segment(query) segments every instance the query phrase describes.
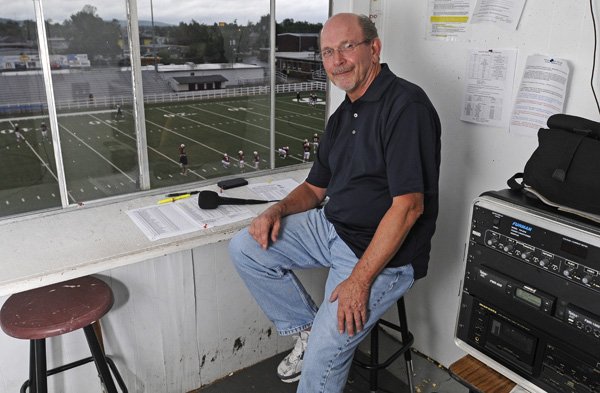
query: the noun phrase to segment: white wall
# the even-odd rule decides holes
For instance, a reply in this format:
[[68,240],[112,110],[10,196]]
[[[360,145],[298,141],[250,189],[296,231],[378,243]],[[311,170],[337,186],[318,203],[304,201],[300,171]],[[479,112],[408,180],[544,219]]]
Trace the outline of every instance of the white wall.
[[[589,82],[593,57],[593,29],[588,0],[528,0],[517,31],[509,32],[487,25],[473,25],[467,41],[459,42],[430,41],[425,38],[428,6],[428,0],[378,0],[384,3],[383,59],[396,74],[423,87],[438,110],[442,124],[442,157],[440,187],[440,213],[431,256],[430,271],[427,277],[413,287],[407,296],[410,326],[415,336],[416,348],[447,366],[463,354],[453,344],[453,337],[460,283],[463,272],[462,260],[471,203],[481,192],[506,188],[506,180],[515,173],[522,170],[526,161],[537,145],[536,135],[520,136],[509,133],[507,129],[487,127],[466,123],[459,120],[467,49],[517,48],[518,52],[514,88],[516,94],[527,55],[540,54],[568,60],[571,70],[570,83],[564,113],[600,120]],[[334,1],[334,12],[348,11],[369,13],[369,0]],[[600,6],[599,2],[594,0],[595,8]]]

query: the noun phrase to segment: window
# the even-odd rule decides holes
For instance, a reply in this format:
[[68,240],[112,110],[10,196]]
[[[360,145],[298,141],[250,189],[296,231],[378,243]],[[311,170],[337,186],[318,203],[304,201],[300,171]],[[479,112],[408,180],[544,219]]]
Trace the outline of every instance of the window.
[[41,61],[34,7],[23,7],[22,19],[0,19],[0,36],[2,44],[0,48],[0,215],[17,214],[35,210],[59,207],[61,202],[53,145],[50,137],[45,84],[41,69]]
[[[19,6],[2,13],[11,17],[0,20],[0,146],[0,218],[128,194],[232,175],[241,175],[309,161],[315,156],[305,157],[305,139],[311,147],[314,136],[322,133],[325,121],[326,83],[318,53],[318,33],[328,14],[328,0],[322,0],[300,7],[290,0],[277,0],[277,37],[271,38],[270,0],[235,0],[227,7],[224,2],[181,0],[175,8],[164,0],[139,0],[129,25],[126,0],[108,0],[92,6],[85,1],[47,0],[34,0],[34,6],[24,14]],[[276,42],[275,66],[272,70],[271,42]],[[36,29],[43,17],[44,30]]]

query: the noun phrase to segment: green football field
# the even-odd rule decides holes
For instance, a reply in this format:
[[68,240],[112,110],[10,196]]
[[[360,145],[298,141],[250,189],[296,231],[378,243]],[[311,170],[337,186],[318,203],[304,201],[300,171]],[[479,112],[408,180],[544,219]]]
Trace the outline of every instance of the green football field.
[[[213,100],[189,101],[167,104],[146,104],[145,109],[149,164],[151,185],[153,189],[235,174],[254,172],[253,152],[257,151],[261,158],[259,169],[269,169],[269,120],[270,110],[269,95]],[[78,203],[137,191],[138,174],[134,117],[130,108],[124,107],[122,116],[117,116],[115,110],[105,110],[59,114],[58,119],[62,153],[70,203]],[[0,120],[0,216],[60,206],[53,142],[48,132],[48,139],[43,139],[40,127],[42,122],[50,125],[46,116],[30,116]],[[284,159],[276,155],[276,167],[302,163],[302,142],[323,132],[326,112],[322,92],[316,105],[309,105],[308,101],[297,102],[295,94],[278,94],[276,101],[276,147],[290,146],[290,155]],[[178,146],[184,143],[190,165],[187,175],[180,174]],[[231,166],[227,169],[220,163],[225,152],[231,157]],[[14,129],[17,123],[25,140],[17,141]],[[244,151],[245,165],[239,168],[238,150]]]

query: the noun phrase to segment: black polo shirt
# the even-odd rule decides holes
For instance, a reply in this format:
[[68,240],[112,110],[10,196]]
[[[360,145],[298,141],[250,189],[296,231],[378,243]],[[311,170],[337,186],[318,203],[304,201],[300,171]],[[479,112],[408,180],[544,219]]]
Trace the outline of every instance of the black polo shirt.
[[440,158],[440,139],[441,127],[437,113],[423,90],[418,86],[398,77],[391,72],[386,64],[382,64],[382,70],[362,97],[353,103],[347,97],[329,119],[307,182],[317,187],[326,188],[329,201],[325,207],[326,217],[334,226],[339,235],[360,258],[369,244],[380,221],[391,205],[394,196],[418,192],[424,194],[424,213],[414,225],[397,254],[389,262],[388,266],[400,266],[412,263],[416,279],[426,275],[430,248],[438,211],[438,185]]

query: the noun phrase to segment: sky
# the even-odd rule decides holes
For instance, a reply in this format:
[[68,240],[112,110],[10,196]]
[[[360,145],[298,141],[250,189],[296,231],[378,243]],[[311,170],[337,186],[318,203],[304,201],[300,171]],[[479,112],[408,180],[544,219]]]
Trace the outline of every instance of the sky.
[[[200,23],[211,24],[218,22],[233,23],[235,19],[239,25],[245,25],[249,22],[257,22],[262,15],[268,15],[270,0],[152,0],[155,21],[176,24],[180,22],[190,22],[192,19]],[[87,3],[96,7],[98,16],[106,20],[117,19],[121,20],[125,19],[125,0],[105,0],[101,2],[89,0],[39,0],[44,8],[44,16],[46,20],[50,19],[54,22],[61,22],[82,9]],[[278,21],[289,18],[299,21],[307,21],[313,23],[324,22],[327,17],[329,0],[276,0],[276,15]],[[33,1],[14,0],[9,2],[3,2],[1,17],[17,20],[34,19],[34,10]],[[140,20],[151,20],[150,8],[151,0],[137,0],[138,8],[138,16]]]

